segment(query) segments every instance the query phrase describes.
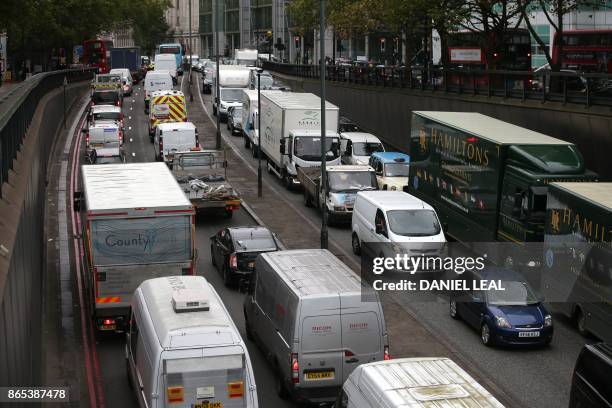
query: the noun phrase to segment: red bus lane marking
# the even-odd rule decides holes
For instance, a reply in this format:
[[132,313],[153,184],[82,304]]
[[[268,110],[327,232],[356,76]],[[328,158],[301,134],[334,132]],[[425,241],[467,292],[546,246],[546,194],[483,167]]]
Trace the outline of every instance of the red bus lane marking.
[[[91,320],[87,314],[87,305],[85,304],[83,290],[84,286],[81,266],[83,255],[82,240],[80,245],[76,238],[73,238],[74,254],[78,257],[75,261],[76,274],[79,299],[82,333],[82,338],[85,355],[85,362],[90,404],[91,407],[105,407],[104,396],[96,347],[93,338],[93,332]],[[85,117],[84,115],[80,120],[74,135],[76,142],[73,147],[69,194],[73,237],[76,237],[81,226],[80,217],[75,215],[73,200],[78,172],[78,155],[82,138],[81,130]]]

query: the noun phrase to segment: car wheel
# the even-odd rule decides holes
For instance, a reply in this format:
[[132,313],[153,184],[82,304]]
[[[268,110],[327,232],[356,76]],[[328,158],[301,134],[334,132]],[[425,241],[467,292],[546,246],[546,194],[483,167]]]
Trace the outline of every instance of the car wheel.
[[490,329],[487,323],[483,323],[481,327],[481,340],[484,345],[488,347],[492,345],[492,341],[491,336]]
[[211,243],[211,261],[212,265],[216,267],[216,263],[214,255],[213,245]]
[[233,278],[231,271],[230,271],[228,266],[226,265],[223,269],[223,280],[225,287],[229,287],[228,288],[232,286]]
[[576,325],[576,327],[578,331],[581,335],[586,336],[588,335],[588,331],[586,328],[586,317],[584,313],[580,307],[577,307],[574,314],[574,318]]
[[277,363],[277,368],[276,373],[277,371],[276,390],[277,394],[281,399],[285,400],[289,397],[289,393],[285,384],[283,380],[280,375],[281,371]]
[[285,177],[283,179],[286,189],[290,191],[292,190],[292,177],[285,175]]
[[451,299],[449,303],[449,311],[450,317],[457,320],[458,318],[459,320],[459,316],[457,308],[457,303],[455,299]]
[[360,241],[358,235],[355,233],[353,233],[352,236],[352,248],[353,252],[355,255],[359,255],[361,254],[361,250]]

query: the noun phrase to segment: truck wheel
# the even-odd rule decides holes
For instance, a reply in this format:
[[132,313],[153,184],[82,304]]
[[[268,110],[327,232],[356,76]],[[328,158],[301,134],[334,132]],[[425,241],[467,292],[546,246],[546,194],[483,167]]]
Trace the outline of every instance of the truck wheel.
[[217,110],[215,105],[213,105],[213,116],[216,116],[217,114]]
[[292,177],[287,175],[286,174],[283,180],[285,185],[285,186],[288,191],[291,191],[292,189]]
[[304,204],[306,207],[310,207],[312,206],[312,202],[306,189],[304,189],[303,192],[303,198]]
[[358,235],[355,233],[353,233],[352,236],[352,248],[353,252],[355,255],[359,255],[361,254],[361,250],[360,241]]
[[244,137],[244,147],[248,149],[250,146],[250,141],[246,135]]

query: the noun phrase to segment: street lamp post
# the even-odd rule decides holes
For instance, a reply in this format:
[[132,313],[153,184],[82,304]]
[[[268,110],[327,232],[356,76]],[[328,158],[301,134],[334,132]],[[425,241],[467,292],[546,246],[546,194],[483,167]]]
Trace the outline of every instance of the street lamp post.
[[[327,151],[326,144],[326,112],[325,75],[325,0],[320,0],[320,70],[321,92],[321,188],[325,197],[327,194],[326,165],[326,155]],[[320,235],[321,247],[323,249],[328,249],[328,231],[327,227],[328,219],[328,214],[325,207],[322,213],[322,222]]]
[[189,14],[189,36],[188,40],[189,48],[189,97],[190,102],[193,102],[192,79],[192,6],[191,4],[192,0],[188,0],[189,2],[188,12]]
[[220,104],[219,73],[220,57],[219,46],[219,0],[216,1],[215,20],[216,42],[216,73],[215,84],[216,92],[215,101],[217,109],[216,122],[216,150],[221,149],[221,141],[220,118]]
[[262,70],[258,69],[257,73],[258,105],[258,111],[257,115],[258,119],[258,145],[257,149],[258,157],[258,197],[262,197],[262,178],[261,155],[261,96],[261,90],[260,77]]

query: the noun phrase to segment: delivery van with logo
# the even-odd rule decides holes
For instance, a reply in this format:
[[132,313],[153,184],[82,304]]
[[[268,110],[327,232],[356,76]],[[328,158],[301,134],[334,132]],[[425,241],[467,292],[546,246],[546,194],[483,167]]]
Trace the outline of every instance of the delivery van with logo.
[[347,377],[360,364],[389,359],[387,328],[381,303],[376,293],[370,288],[363,286],[359,277],[347,266],[329,251],[317,249],[306,249],[263,253],[256,258],[255,277],[251,279],[244,305],[245,323],[247,336],[254,339],[272,363],[278,381],[277,390],[280,396],[285,398],[290,396],[297,401],[318,404],[327,404],[333,402]]
[[183,92],[171,90],[172,91],[158,91],[151,94],[149,118],[149,134],[151,143],[154,143],[154,137],[157,125],[161,123],[176,122],[187,122],[187,114],[185,97]]
[[128,381],[135,393],[140,407],[205,408],[258,408],[255,378],[247,347],[229,313],[215,289],[201,276],[174,276],[147,280],[137,288],[133,297],[129,330],[126,339],[126,352]]
[[84,254],[85,275],[84,290],[90,305],[96,328],[102,331],[123,331],[127,322],[131,299],[134,291],[142,281],[156,277],[175,275],[194,275],[196,255],[195,244],[194,210],[167,166],[162,163],[132,163],[126,164],[82,165],[82,187],[75,195],[75,210],[82,210],[82,235]]
[[145,114],[149,114],[149,106],[150,102],[151,94],[156,91],[165,91],[173,89],[173,83],[172,78],[169,72],[163,71],[149,71],[146,75],[144,82],[144,100],[145,106],[144,110]]

